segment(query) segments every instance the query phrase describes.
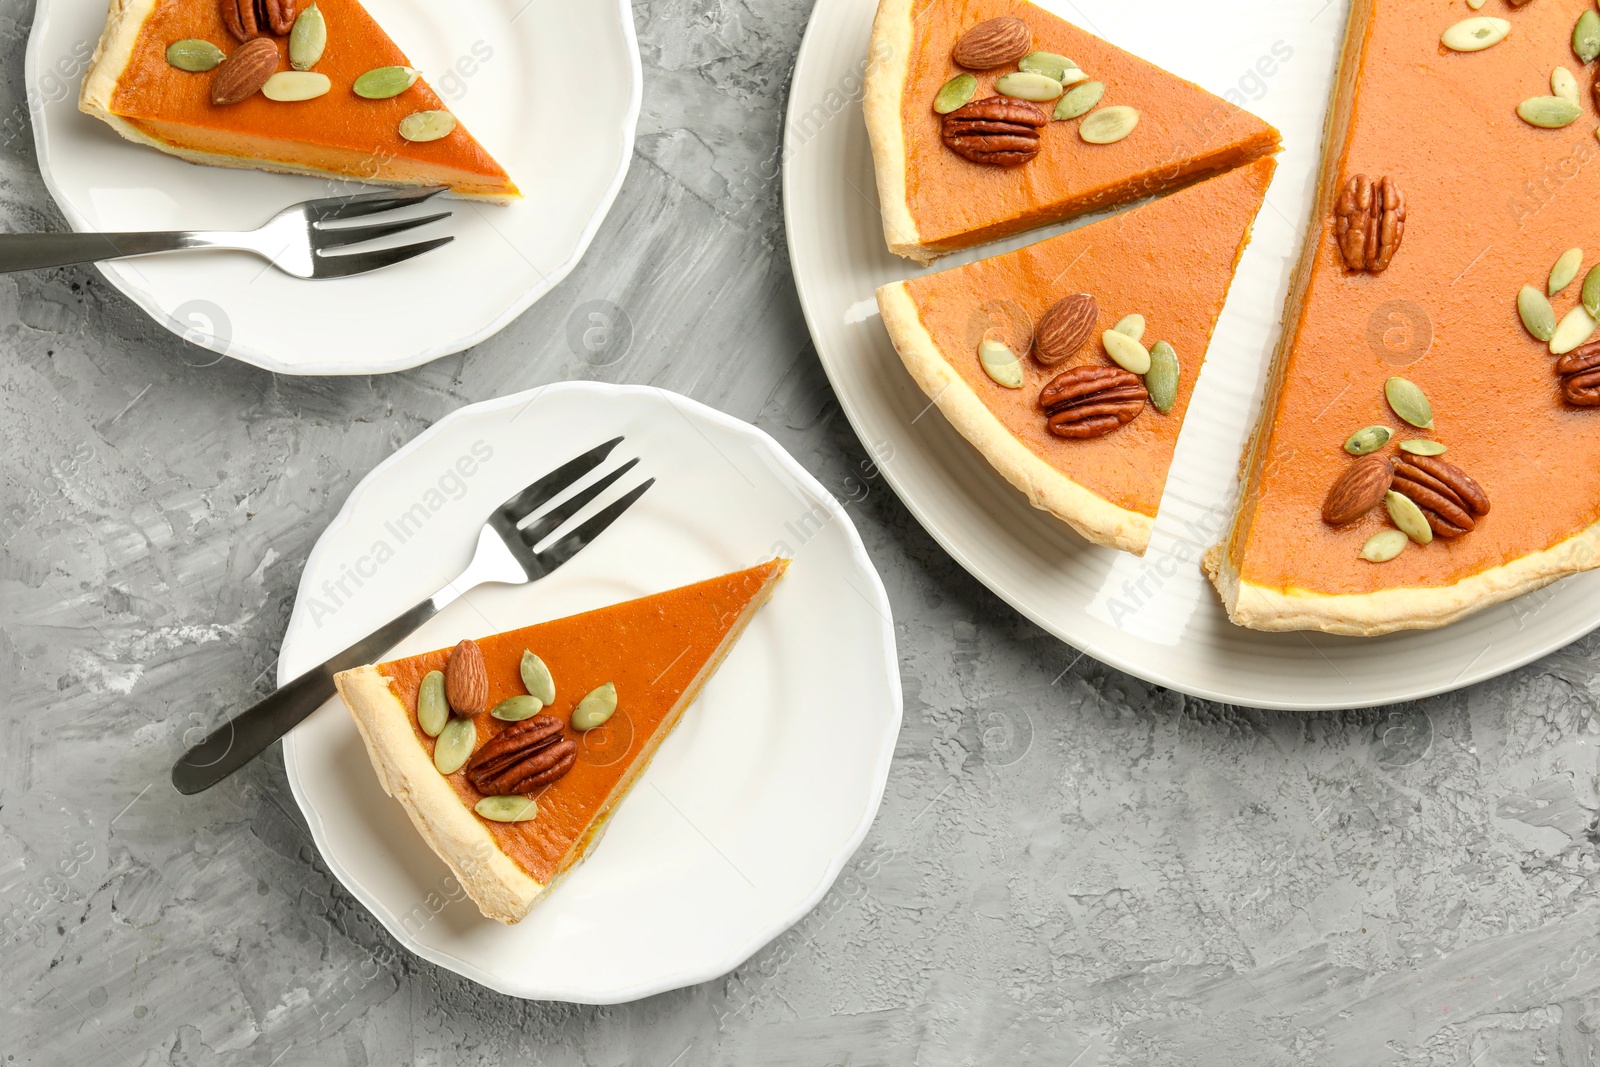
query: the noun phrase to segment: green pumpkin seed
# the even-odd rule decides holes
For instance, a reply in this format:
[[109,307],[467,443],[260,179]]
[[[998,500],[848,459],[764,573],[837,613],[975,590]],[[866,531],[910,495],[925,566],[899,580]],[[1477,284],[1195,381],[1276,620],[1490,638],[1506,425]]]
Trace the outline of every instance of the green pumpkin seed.
[[1551,129],[1562,128],[1570,124],[1581,114],[1582,108],[1578,103],[1564,97],[1554,96],[1539,96],[1524,100],[1517,107],[1516,112],[1520,118],[1534,126]]
[[1384,446],[1392,436],[1392,432],[1388,427],[1380,425],[1372,425],[1357,431],[1348,438],[1343,447],[1346,452],[1355,456],[1363,456],[1376,451]]
[[1096,110],[1083,119],[1079,127],[1080,136],[1084,141],[1094,144],[1109,144],[1117,142],[1129,135],[1139,121],[1140,113],[1134,108],[1124,105],[1116,105]]
[[307,71],[283,71],[272,74],[262,86],[260,91],[266,98],[280,102],[298,102],[318,98],[331,90],[331,81],[326,74]]
[[474,807],[475,812],[485,819],[503,823],[530,821],[538,815],[537,803],[533,798],[519,795],[497,795],[481,798]]
[[937,114],[947,114],[958,109],[972,100],[977,88],[977,79],[971,73],[961,73],[952,78],[943,85],[936,95],[933,107]]
[[1519,292],[1517,300],[1518,313],[1527,331],[1539,341],[1548,342],[1555,331],[1556,323],[1554,312],[1547,297],[1535,287],[1525,285]]
[[1432,530],[1418,505],[1409,498],[1393,490],[1385,492],[1384,501],[1387,512],[1397,528],[1409,539],[1423,546],[1432,542],[1433,536]]
[[1058,54],[1044,51],[1035,51],[1023,57],[1018,64],[1021,71],[1041,74],[1061,83],[1069,71],[1079,69],[1074,61]]
[[999,341],[985,338],[979,345],[979,353],[980,361],[987,375],[998,384],[1009,389],[1020,389],[1024,383],[1024,376],[1019,358],[1009,347]]
[[1180,368],[1176,352],[1168,342],[1158,341],[1149,349],[1150,367],[1145,376],[1145,383],[1152,405],[1162,414],[1169,413],[1176,401],[1180,374]]
[[1151,364],[1150,355],[1140,342],[1114,329],[1103,332],[1102,339],[1106,352],[1114,361],[1125,369],[1135,374],[1142,375],[1148,372]]
[[1141,341],[1146,328],[1146,318],[1141,314],[1134,313],[1123,317],[1113,328],[1114,331],[1130,337],[1137,341]]
[[446,775],[454,773],[466,764],[472,753],[476,740],[476,730],[472,719],[452,718],[438,735],[435,745],[433,756],[434,765],[439,772]]
[[288,45],[288,53],[291,66],[294,70],[309,71],[321,58],[325,50],[327,39],[326,20],[314,2],[298,15],[291,29]]
[[1076,68],[1069,68],[1064,74],[1060,81],[1064,89],[1071,87],[1088,80],[1088,75],[1080,69]]
[[1596,320],[1590,316],[1586,309],[1580,305],[1572,309],[1558,324],[1549,342],[1549,351],[1555,355],[1563,355],[1579,347],[1588,341],[1596,329]]
[[1428,439],[1409,439],[1400,442],[1399,446],[1401,450],[1411,454],[1427,456],[1435,456],[1443,454],[1449,449],[1441,442]]
[[617,705],[617,693],[613,683],[609,682],[593,690],[582,699],[572,713],[570,722],[573,730],[586,731],[603,725],[615,712]]
[[1399,417],[1411,425],[1424,430],[1433,426],[1433,416],[1430,403],[1421,389],[1409,380],[1399,377],[1390,377],[1385,384],[1385,396],[1390,406]]
[[1062,95],[1064,90],[1060,82],[1044,75],[1027,71],[1020,71],[1003,75],[996,79],[994,86],[996,92],[1005,96],[1035,102],[1053,101]]
[[1572,37],[1572,47],[1574,52],[1584,63],[1588,63],[1600,56],[1600,17],[1593,8],[1582,12],[1575,25]]
[[428,737],[437,737],[449,720],[450,712],[445,695],[444,674],[436,670],[427,673],[424,677],[418,691],[417,717],[419,726]]
[[[390,66],[370,70],[357,77],[351,88],[357,95],[367,99],[387,99],[398,95],[411,87],[420,78],[420,71],[406,66]],[[434,114],[434,112],[422,112],[418,114]]]
[[1560,256],[1552,268],[1548,282],[1548,292],[1552,297],[1565,289],[1576,277],[1583,261],[1583,249],[1575,247],[1568,250]]
[[1511,28],[1510,22],[1504,19],[1485,16],[1477,16],[1460,21],[1446,29],[1441,36],[1441,44],[1456,52],[1473,52],[1488,48],[1505,39]]
[[1057,103],[1053,115],[1054,119],[1063,120],[1077,118],[1087,113],[1099,104],[1105,93],[1105,85],[1099,81],[1084,81],[1067,91]]
[[554,703],[556,692],[553,677],[543,660],[529,650],[524,651],[520,666],[520,675],[527,692],[546,706]]
[[181,70],[198,73],[212,70],[226,58],[225,53],[211,42],[197,39],[184,39],[172,43],[166,50],[165,57],[169,65]]
[[1600,320],[1600,266],[1596,266],[1589,271],[1585,278],[1581,288],[1580,301],[1591,316]]
[[518,695],[507,698],[496,705],[490,712],[491,716],[502,721],[515,722],[525,720],[540,712],[543,706],[542,702],[536,697],[529,695]]
[[403,118],[399,124],[398,131],[401,137],[412,142],[427,142],[437,140],[449,135],[457,126],[457,118],[446,110],[429,110],[414,113]]
[[1551,76],[1551,87],[1553,95],[1569,99],[1576,103],[1580,103],[1580,91],[1576,77],[1564,65],[1553,69]]
[[1359,554],[1362,559],[1375,563],[1382,563],[1392,560],[1404,549],[1409,539],[1405,533],[1397,529],[1383,530],[1371,536],[1365,543]]

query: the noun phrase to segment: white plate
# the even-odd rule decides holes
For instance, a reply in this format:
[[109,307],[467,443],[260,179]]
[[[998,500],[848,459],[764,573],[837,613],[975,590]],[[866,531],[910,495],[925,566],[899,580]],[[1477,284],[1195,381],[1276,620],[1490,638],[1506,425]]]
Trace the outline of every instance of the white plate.
[[[890,458],[885,476],[928,531],[972,574],[1041,627],[1100,660],[1151,681],[1202,697],[1255,706],[1303,709],[1355,707],[1425,696],[1488,678],[1553,651],[1600,624],[1600,573],[1582,575],[1436,631],[1362,640],[1317,634],[1263,634],[1231,626],[1196,561],[1230,522],[1241,446],[1254,417],[1315,181],[1323,117],[1344,27],[1345,5],[1318,0],[1235,0],[1221,20],[1212,6],[1175,0],[1130,4],[1117,0],[1045,0],[1044,6],[1094,33],[1247,106],[1281,129],[1286,150],[1214,338],[1185,423],[1149,553],[1143,559],[1089,545],[1047,514],[1033,509],[930,406],[893,352],[872,299],[878,285],[922,272],[885,249],[859,92],[875,4],[870,0],[819,0],[809,22],[791,85],[783,182],[789,249],[804,311],[823,365],[857,434]],[[1026,244],[1068,227],[1054,227],[987,248],[983,254]],[[936,270],[980,257],[971,252],[939,260]]]
[[509,995],[593,1003],[625,1001],[717,977],[732,969],[814,907],[863,838],[881,799],[902,713],[898,671],[888,599],[848,516],[829,494],[764,432],[678,395],[647,388],[575,383],[547,387],[461,409],[422,434],[363,479],[308,559],[279,660],[279,683],[308,669],[444,584],[468,562],[483,518],[518,488],[577,453],[618,433],[627,437],[614,455],[643,458],[607,500],[651,473],[659,482],[598,540],[546,579],[530,586],[481,588],[448,607],[393,652],[406,655],[676,587],[788,554],[790,570],[622,805],[590,857],[517,927],[486,920],[468,899],[448,900],[448,870],[415,833],[399,804],[383,794],[348,712],[332,699],[284,739],[288,779],[329,867],[404,945],[425,958]]
[[[524,192],[525,200],[507,207],[451,200],[454,217],[407,235],[405,239],[454,233],[455,242],[406,263],[354,278],[308,282],[285,275],[245,252],[189,253],[103,263],[102,273],[155,320],[194,343],[276,372],[302,374],[380,373],[405,369],[476,344],[497,332],[561,280],[576,265],[614,199],[630,161],[643,84],[630,7],[626,0],[565,3],[555,0],[369,0],[365,5]],[[75,108],[79,85],[105,18],[106,0],[38,0],[27,53],[26,80],[39,163],[46,185],[74,230],[249,229],[297,201],[351,191],[350,185],[317,179],[192,165],[129,141]]]

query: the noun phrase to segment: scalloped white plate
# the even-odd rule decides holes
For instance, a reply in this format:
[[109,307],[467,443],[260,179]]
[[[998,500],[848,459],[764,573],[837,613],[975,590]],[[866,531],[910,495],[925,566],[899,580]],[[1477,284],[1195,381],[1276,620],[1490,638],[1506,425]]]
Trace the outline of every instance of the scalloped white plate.
[[[492,336],[565,277],[581,257],[617,194],[631,158],[643,83],[630,6],[625,0],[573,4],[550,0],[367,0],[366,6],[518,184],[526,199],[506,207],[451,199],[454,217],[406,235],[406,239],[454,233],[455,242],[412,261],[354,278],[308,282],[285,275],[245,252],[180,253],[101,264],[101,273],[156,321],[196,344],[279,373],[345,374],[395,372],[466,348]],[[350,186],[312,178],[193,165],[125,140],[76,108],[78,88],[107,13],[104,0],[38,0],[27,52],[26,81],[40,168],[48,188],[74,230],[247,229],[291,203],[352,190]],[[578,86],[584,91],[536,91],[529,86]]]
[[[1180,439],[1149,553],[1142,559],[1089,544],[1051,517],[1030,507],[945,421],[906,373],[885,333],[872,297],[876,286],[923,272],[885,249],[859,95],[874,7],[872,0],[818,0],[808,25],[791,85],[783,178],[788,244],[801,301],[821,362],[855,430],[883,455],[885,477],[925,527],[963,567],[1032,621],[1085,653],[1144,679],[1201,697],[1246,705],[1292,709],[1348,708],[1422,697],[1492,677],[1553,651],[1600,625],[1600,573],[1590,571],[1439,630],[1360,640],[1313,633],[1261,634],[1231,625],[1196,560],[1229,525],[1241,446],[1255,416],[1304,222],[1309,216],[1329,90],[1348,6],[1321,0],[1232,0],[1223,19],[1215,6],[1175,0],[1039,0],[1065,18],[1253,110],[1281,129],[1286,149],[1212,342]],[[1068,227],[1058,226],[938,261],[934,271],[1034,241]],[[1067,667],[1078,653],[1064,648],[1059,665]]]
[[733,969],[815,906],[864,837],[881,799],[901,719],[899,675],[888,598],[846,512],[781,446],[755,428],[679,395],[648,388],[569,382],[466,407],[442,420],[377,467],[357,486],[308,559],[278,665],[281,684],[439,588],[468,562],[483,518],[517,488],[593,444],[624,433],[615,457],[640,456],[641,464],[606,499],[651,474],[658,483],[600,538],[545,580],[526,586],[480,588],[451,605],[393,651],[392,658],[676,587],[786,554],[794,560],[785,577],[614,816],[600,845],[523,922],[510,928],[482,917],[378,783],[350,715],[335,697],[283,740],[287,777],[325,860],[348,889],[411,951],[493,989],[520,997],[594,1003],[621,1002],[712,979]]

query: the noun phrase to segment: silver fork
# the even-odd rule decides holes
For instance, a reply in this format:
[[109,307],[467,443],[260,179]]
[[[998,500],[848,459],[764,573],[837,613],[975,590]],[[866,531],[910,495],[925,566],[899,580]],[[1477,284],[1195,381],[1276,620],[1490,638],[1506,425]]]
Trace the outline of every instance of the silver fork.
[[332,255],[329,251],[395,234],[450,217],[449,210],[422,217],[335,228],[324,224],[363,217],[417,204],[444,191],[443,187],[384,191],[306,201],[286,208],[252,231],[190,231],[99,233],[0,233],[0,273],[87,263],[180,250],[221,249],[249,251],[270,261],[276,268],[302,279],[328,279],[360,274],[411,259],[453,241],[450,235],[401,246]]
[[619,436],[582,454],[524,488],[493,511],[480,532],[472,561],[455,580],[363,639],[291,681],[254,706],[231,719],[186,752],[173,766],[172,781],[181,793],[192,794],[210,787],[258,755],[335,693],[334,674],[374,661],[433,615],[477,585],[488,582],[518,584],[537,581],[577,554],[618,518],[655,483],[652,476],[540,551],[539,546],[639,462],[633,458],[540,514],[541,508],[603,463],[623,438]]

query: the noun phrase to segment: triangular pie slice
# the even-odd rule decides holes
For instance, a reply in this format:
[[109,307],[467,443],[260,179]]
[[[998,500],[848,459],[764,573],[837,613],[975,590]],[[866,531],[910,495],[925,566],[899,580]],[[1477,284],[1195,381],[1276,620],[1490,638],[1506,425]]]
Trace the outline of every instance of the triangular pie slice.
[[[1352,6],[1324,147],[1321,178],[1258,425],[1247,453],[1237,516],[1226,540],[1205,558],[1232,622],[1261,630],[1314,630],[1358,636],[1436,627],[1600,564],[1600,408],[1585,370],[1600,354],[1586,309],[1600,243],[1592,196],[1595,123],[1580,104],[1538,126],[1520,117],[1572,66],[1575,22],[1595,17],[1592,0],[1555,0],[1485,9],[1481,17],[1401,0],[1355,0]],[[1367,188],[1388,179],[1384,223],[1406,216],[1404,228],[1372,227],[1380,255],[1373,257],[1350,213],[1361,206],[1359,175]],[[1409,424],[1388,398],[1391,379],[1405,379],[1427,398],[1432,415]],[[1377,478],[1324,512],[1333,488],[1357,467]],[[1570,249],[1577,257],[1565,286],[1552,281],[1553,267]],[[1423,521],[1408,539],[1391,517],[1391,510]],[[1524,325],[1518,307],[1526,307],[1543,341]],[[1463,476],[1484,496],[1471,507]],[[1457,51],[1441,43],[1441,32],[1472,50]],[[1366,427],[1380,427],[1350,447],[1345,442]]]
[[[1142,555],[1148,543],[1178,436],[1209,341],[1276,164],[1267,157],[1110,218],[993,258],[883,287],[876,293],[884,324],[908,371],[954,427],[1036,507],[1049,511],[1092,541]],[[1137,401],[1130,420],[1098,437],[1064,438],[1050,431],[1042,401],[1043,389],[1063,374],[1093,367],[1116,371],[1102,336],[1131,314],[1145,317],[1141,345],[1152,351],[1163,341],[1175,352],[1179,371],[1170,409],[1163,415],[1151,401]],[[1034,333],[1044,345],[1046,312],[1059,301],[1094,298],[1094,320],[1078,324],[1083,342],[1053,366],[1028,353]],[[978,351],[988,338],[1020,350],[1020,387],[1006,387],[986,370]],[[1129,383],[1142,396],[1141,378]]]
[[[864,107],[874,161],[886,241],[892,252],[926,263],[939,255],[1045,224],[1126,203],[1235,167],[1279,149],[1278,131],[1246,111],[1023,0],[880,0],[869,48]],[[1038,133],[1039,154],[1018,166],[1002,166],[970,161],[946,146],[941,135],[944,119],[933,107],[943,84],[966,72],[977,80],[974,102],[996,94],[996,79],[1019,70],[1014,57],[990,69],[970,70],[954,62],[953,50],[964,34],[991,19],[1019,19],[1031,33],[1031,41],[1020,46],[1070,59],[1084,78],[1105,87],[1096,108],[1129,107],[1138,113],[1137,126],[1115,143],[1089,143],[1079,133],[1085,117],[1046,121]],[[1046,117],[1054,116],[1055,99],[1036,103]],[[1014,55],[1014,48],[985,54]]]
[[[518,922],[557,881],[583,859],[603,830],[607,820],[765,601],[788,565],[777,559],[743,571],[589,612],[477,639],[473,649],[445,649],[347,671],[335,676],[339,693],[353,715],[381,784],[404,808],[421,836],[446,863],[485,916],[509,924]],[[419,692],[433,671],[440,671],[455,712],[441,740],[461,733],[474,758],[447,775],[434,764],[436,741],[419,722]],[[523,697],[517,714],[532,712],[521,666],[528,651],[541,660],[553,685],[554,699],[531,718],[505,722],[491,713],[507,698]],[[616,710],[606,722],[581,731],[572,716],[587,695],[610,685]],[[568,769],[552,781],[515,784],[527,762],[562,752]],[[475,808],[488,795],[512,798],[490,803],[531,818],[509,822],[486,818]],[[482,683],[471,682],[473,659],[481,661]],[[462,687],[468,692],[465,710],[456,696]]]
[[[503,202],[520,198],[520,192],[497,161],[459,124],[439,139],[412,141],[400,135],[401,121],[416,113],[449,110],[422,78],[389,99],[367,99],[352,89],[357,77],[378,68],[411,66],[405,54],[356,0],[315,0],[326,26],[327,46],[311,70],[330,79],[330,91],[313,99],[280,102],[257,92],[234,104],[212,104],[213,83],[222,67],[192,73],[167,61],[168,46],[183,40],[207,41],[229,55],[244,45],[225,25],[219,0],[111,0],[105,27],[82,86],[79,109],[105,121],[122,136],[195,163],[300,174],[356,182],[396,185],[444,185],[461,197]],[[261,34],[278,46],[278,71],[290,70],[287,37]],[[311,5],[310,0],[272,0],[297,12]]]

